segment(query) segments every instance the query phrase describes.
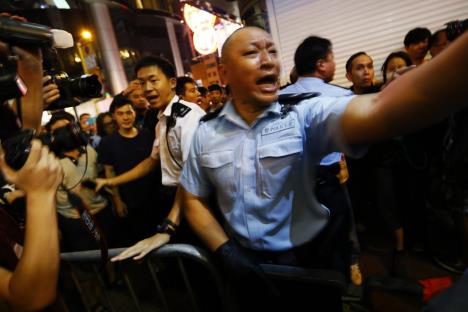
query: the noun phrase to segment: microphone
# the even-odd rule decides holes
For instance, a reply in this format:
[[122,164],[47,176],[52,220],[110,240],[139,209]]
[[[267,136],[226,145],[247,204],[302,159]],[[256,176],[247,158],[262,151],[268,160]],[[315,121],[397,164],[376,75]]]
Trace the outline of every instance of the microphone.
[[74,43],[72,35],[64,30],[52,29],[44,25],[14,20],[7,17],[0,17],[0,40],[5,41],[11,44],[16,44],[21,46],[30,45],[47,48],[58,48],[62,49],[72,47]]
[[74,42],[72,34],[64,30],[58,29],[51,29],[51,32],[53,36],[53,40],[52,47],[54,48],[63,49],[70,48],[74,46]]

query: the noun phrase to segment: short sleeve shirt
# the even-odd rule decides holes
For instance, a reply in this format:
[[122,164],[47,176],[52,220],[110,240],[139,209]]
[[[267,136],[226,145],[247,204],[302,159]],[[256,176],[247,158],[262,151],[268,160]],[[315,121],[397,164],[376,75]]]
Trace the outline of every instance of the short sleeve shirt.
[[335,150],[344,151],[351,154],[359,154],[360,149],[352,149],[343,144],[340,126],[341,117],[351,97],[330,98],[318,97],[298,103],[284,118],[280,113],[281,105],[275,102],[249,126],[237,113],[232,102],[228,102],[217,117],[201,124],[194,136],[189,157],[185,164],[180,182],[187,191],[199,197],[206,197],[215,192],[218,205],[227,224],[227,231],[233,235],[245,246],[256,250],[279,251],[301,245],[315,237],[326,224],[329,216],[329,210],[318,203],[313,192],[315,180],[314,170],[318,161],[325,155]]
[[86,188],[81,186],[80,181],[87,179],[96,179],[98,171],[97,166],[97,153],[89,144],[86,149],[86,153],[80,155],[76,163],[66,157],[59,160],[62,167],[64,175],[62,183],[57,192],[56,199],[57,212],[67,218],[74,218],[76,219],[80,217],[78,212],[69,201],[66,193],[63,188],[64,187],[73,192],[77,192],[87,206],[91,214],[95,214],[107,206],[107,200],[102,196],[92,190]]
[[[177,186],[182,168],[183,164],[186,160],[189,153],[193,135],[199,124],[199,119],[207,113],[196,104],[182,100],[175,96],[171,101],[164,111],[158,114],[159,121],[156,127],[156,133],[151,156],[156,159],[159,155],[161,162],[162,180],[162,184],[166,186]],[[175,124],[166,135],[167,123],[170,116],[173,104],[178,102],[186,106],[190,109],[184,116],[177,117]]]
[[[280,91],[280,94],[296,93],[313,92],[319,92],[323,96],[335,97],[350,96],[354,93],[350,90],[324,82],[322,79],[314,77],[299,77],[297,82],[287,87]],[[334,152],[327,155],[320,160],[320,165],[326,166],[334,164],[339,163],[342,157],[341,153]]]

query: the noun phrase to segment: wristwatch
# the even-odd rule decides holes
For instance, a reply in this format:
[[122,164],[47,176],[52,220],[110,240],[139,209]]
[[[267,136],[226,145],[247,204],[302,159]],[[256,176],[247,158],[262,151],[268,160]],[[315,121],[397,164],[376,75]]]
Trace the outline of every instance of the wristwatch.
[[171,236],[175,235],[178,229],[178,225],[171,221],[171,220],[167,218],[163,220],[161,224],[158,225],[156,230],[158,234],[159,233],[165,233]]

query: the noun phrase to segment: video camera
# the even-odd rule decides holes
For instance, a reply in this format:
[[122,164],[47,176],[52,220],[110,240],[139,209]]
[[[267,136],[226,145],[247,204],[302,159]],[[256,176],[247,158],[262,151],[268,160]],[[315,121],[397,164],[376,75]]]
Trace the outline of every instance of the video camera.
[[[62,30],[52,29],[43,25],[13,20],[6,17],[0,17],[0,40],[7,42],[11,45],[40,47],[43,53],[45,74],[52,76],[51,83],[57,84],[62,97],[49,105],[46,109],[53,110],[76,106],[86,99],[100,97],[102,87],[96,75],[85,75],[74,78],[70,78],[67,73],[57,68],[58,60],[56,48],[62,49],[72,47],[74,42],[71,34]],[[7,94],[0,93],[0,100],[4,100],[23,95],[18,85],[18,78],[13,66],[4,66],[11,69],[0,77],[0,90],[9,90]]]
[[[0,17],[0,40],[10,45],[28,48],[35,47],[43,50],[45,74],[50,75],[53,83],[58,84],[61,98],[49,105],[48,109],[58,109],[79,105],[82,98],[89,98],[100,97],[101,86],[96,75],[84,76],[70,79],[67,74],[56,69],[57,60],[55,48],[68,48],[73,46],[73,39],[70,33],[60,30],[52,29],[43,25],[15,20],[5,17]],[[33,129],[22,129],[11,109],[4,102],[11,99],[18,98],[26,94],[27,88],[17,73],[17,64],[15,56],[8,55],[0,57],[0,120],[0,140],[5,153],[5,160],[13,169],[21,169],[29,155],[31,140],[36,136]]]
[[468,19],[466,19],[462,21],[456,20],[457,21],[452,21],[446,24],[446,29],[447,38],[450,42],[454,40],[464,32],[468,29]]

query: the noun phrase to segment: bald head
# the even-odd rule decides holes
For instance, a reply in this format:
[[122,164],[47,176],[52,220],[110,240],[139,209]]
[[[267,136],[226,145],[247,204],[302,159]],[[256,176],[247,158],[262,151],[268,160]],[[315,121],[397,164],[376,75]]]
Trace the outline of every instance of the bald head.
[[261,28],[253,26],[247,26],[238,29],[233,32],[225,41],[221,49],[221,62],[224,63],[228,60],[227,59],[229,53],[231,49],[234,45],[234,43],[239,43],[239,39],[244,37],[242,35],[246,33],[255,32],[260,32],[266,34],[270,36],[266,31]]
[[220,67],[221,74],[225,83],[230,86],[232,97],[237,106],[242,104],[246,106],[251,107],[255,106],[261,110],[275,101],[277,97],[276,93],[278,86],[278,81],[280,66],[275,45],[269,33],[258,27],[246,27],[237,30],[227,39],[222,48],[222,57]]

